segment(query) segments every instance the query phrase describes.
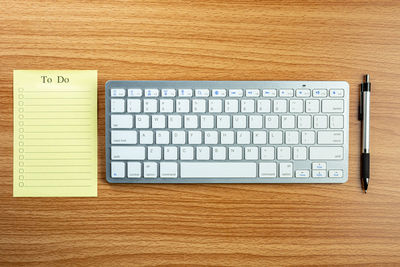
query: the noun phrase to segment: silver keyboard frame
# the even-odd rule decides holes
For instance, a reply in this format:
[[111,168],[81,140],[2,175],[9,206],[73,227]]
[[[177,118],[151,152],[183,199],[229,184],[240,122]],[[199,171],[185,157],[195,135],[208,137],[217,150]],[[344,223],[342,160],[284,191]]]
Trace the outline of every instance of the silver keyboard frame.
[[[106,180],[110,183],[161,183],[165,184],[194,183],[345,183],[348,179],[349,130],[349,95],[350,91],[349,84],[344,81],[123,81],[111,80],[106,82],[105,87],[105,118]],[[179,178],[111,178],[111,154],[110,101],[110,89],[113,88],[147,88],[202,89],[261,89],[327,89],[344,89],[344,126],[343,130],[344,134],[344,159],[336,161],[329,161],[330,169],[342,169],[344,174],[342,178],[277,178]],[[293,171],[300,168],[309,169],[311,174],[311,163],[316,161],[309,160],[298,162],[291,160],[286,161],[272,160],[277,163],[284,162],[293,162]],[[261,160],[248,162],[263,162]],[[244,96],[243,99],[252,99]],[[277,147],[280,145],[268,145]],[[143,146],[152,146],[150,145],[140,145]],[[255,99],[263,98],[261,96]],[[309,167],[300,167],[307,165]],[[245,146],[243,145],[234,145],[237,146]],[[211,114],[207,112],[203,114]],[[212,98],[211,93],[209,98]]]

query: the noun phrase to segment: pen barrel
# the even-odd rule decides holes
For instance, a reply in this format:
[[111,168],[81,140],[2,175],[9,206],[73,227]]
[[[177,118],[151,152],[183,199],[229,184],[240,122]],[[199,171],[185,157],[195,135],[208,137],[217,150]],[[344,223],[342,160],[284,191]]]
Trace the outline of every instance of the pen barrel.
[[370,93],[369,91],[365,91],[364,93],[363,91],[363,95],[362,102],[363,100],[362,109],[362,153],[369,153],[369,149],[370,129]]
[[361,174],[363,179],[368,178],[370,178],[370,154],[368,153],[362,153],[361,160]]

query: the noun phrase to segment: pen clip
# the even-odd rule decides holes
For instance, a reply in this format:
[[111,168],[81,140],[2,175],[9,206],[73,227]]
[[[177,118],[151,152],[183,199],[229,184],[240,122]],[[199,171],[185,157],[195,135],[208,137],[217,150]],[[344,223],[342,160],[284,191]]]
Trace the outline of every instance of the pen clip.
[[360,96],[359,109],[358,120],[360,120],[361,121],[363,117],[363,90],[364,92],[363,87],[363,83],[361,83],[360,88]]

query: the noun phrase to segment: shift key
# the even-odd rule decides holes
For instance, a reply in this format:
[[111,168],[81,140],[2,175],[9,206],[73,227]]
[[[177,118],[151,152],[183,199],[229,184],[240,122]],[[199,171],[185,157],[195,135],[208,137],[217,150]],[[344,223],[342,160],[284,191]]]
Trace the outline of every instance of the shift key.
[[141,146],[112,146],[111,149],[111,159],[114,160],[144,160],[145,158],[145,147]]
[[317,147],[310,147],[309,152],[310,150],[310,160],[342,160],[343,158],[343,147],[325,147],[319,146]]

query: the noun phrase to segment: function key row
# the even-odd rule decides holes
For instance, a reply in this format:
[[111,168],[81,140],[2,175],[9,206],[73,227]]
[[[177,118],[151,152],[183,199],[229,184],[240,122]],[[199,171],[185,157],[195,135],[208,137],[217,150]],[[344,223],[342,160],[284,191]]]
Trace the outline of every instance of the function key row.
[[125,97],[126,95],[129,97],[176,97],[176,96],[183,97],[225,97],[229,96],[230,97],[258,97],[261,95],[264,97],[295,97],[318,97],[322,98],[327,97],[337,97],[339,98],[344,97],[344,90],[342,89],[291,89],[244,89],[246,90],[238,89],[187,89],[154,89],[156,88],[146,89],[134,88],[126,90],[122,88],[114,88],[110,90],[111,94],[111,97]]

